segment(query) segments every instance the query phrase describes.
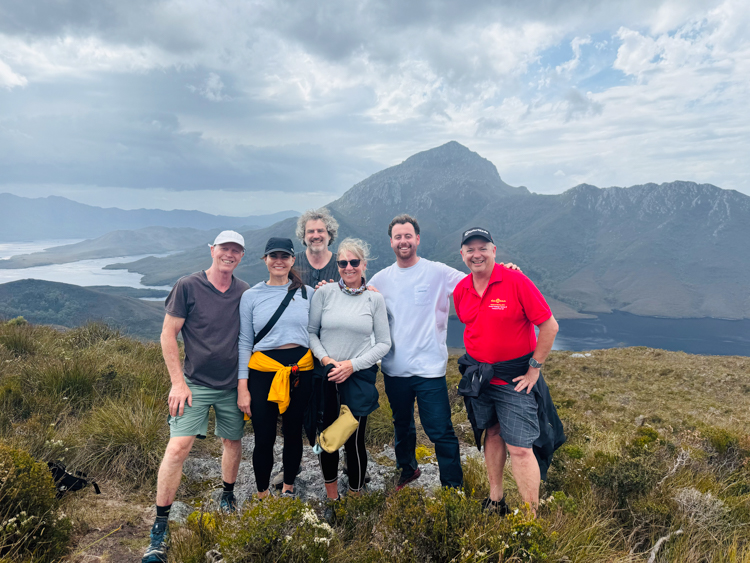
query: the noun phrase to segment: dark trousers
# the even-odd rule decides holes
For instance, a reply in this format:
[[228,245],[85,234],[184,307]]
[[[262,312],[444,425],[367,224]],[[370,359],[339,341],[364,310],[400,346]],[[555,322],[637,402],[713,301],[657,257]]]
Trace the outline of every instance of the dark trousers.
[[[354,416],[360,424],[344,445],[346,456],[350,490],[359,491],[364,487],[367,464],[367,452],[365,446],[365,439],[367,416]],[[339,401],[336,383],[326,382],[325,392],[326,396],[325,409],[323,423],[326,428],[339,417]],[[339,450],[332,453],[323,451],[319,457],[325,483],[334,483],[338,478]]]
[[[277,425],[279,413],[278,404],[267,400],[274,374],[273,372],[262,372],[250,369],[248,383],[251,399],[252,424],[255,436],[255,444],[252,456],[254,473],[258,491],[268,490],[274,459],[273,447],[276,439]],[[299,371],[299,384],[291,390],[290,404],[282,417],[282,432],[284,439],[283,455],[284,483],[293,486],[301,460],[303,447],[302,430],[304,415],[311,393],[312,371]],[[265,351],[264,353],[283,365],[294,365],[307,353],[307,348],[297,348]]]
[[395,432],[395,451],[398,467],[402,469],[417,469],[417,462],[415,454],[416,442],[416,429],[414,419],[414,401],[417,401],[421,423],[428,437],[434,444],[440,472],[441,485],[445,487],[460,487],[464,483],[460,457],[459,443],[452,425],[450,408],[445,377],[425,378],[416,376],[408,377],[392,377],[384,374],[385,388],[393,413]]

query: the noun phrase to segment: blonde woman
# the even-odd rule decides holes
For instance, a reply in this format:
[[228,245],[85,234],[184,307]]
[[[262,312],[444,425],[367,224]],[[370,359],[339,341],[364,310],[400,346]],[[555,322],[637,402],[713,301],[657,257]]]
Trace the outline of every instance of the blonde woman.
[[[365,274],[369,252],[369,246],[359,239],[347,238],[340,243],[337,253],[337,263],[340,280],[320,287],[311,299],[309,324],[310,348],[323,366],[330,366],[324,391],[325,395],[324,427],[338,418],[340,404],[346,404],[360,424],[344,446],[348,461],[349,491],[358,495],[364,486],[367,461],[364,439],[368,414],[378,408],[378,392],[375,386],[378,361],[389,351],[391,344],[385,301],[379,293],[367,290]],[[339,454],[323,452],[320,457],[327,498],[338,499],[338,470]]]

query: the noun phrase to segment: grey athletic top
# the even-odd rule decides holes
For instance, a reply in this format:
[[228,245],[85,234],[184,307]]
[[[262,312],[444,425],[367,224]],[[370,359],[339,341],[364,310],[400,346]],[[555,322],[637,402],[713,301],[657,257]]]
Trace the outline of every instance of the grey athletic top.
[[[310,347],[313,353],[319,360],[326,356],[338,361],[351,360],[354,372],[373,366],[389,351],[391,344],[388,320],[384,299],[378,292],[366,291],[359,295],[349,295],[343,292],[337,283],[329,283],[316,291],[312,301],[308,328],[310,339]],[[373,334],[375,343],[371,343]]]
[[165,302],[166,313],[174,317],[186,319],[181,330],[185,348],[184,375],[191,383],[219,390],[237,388],[236,378],[238,350],[238,335],[240,330],[239,307],[241,297],[249,287],[247,283],[233,276],[230,288],[223,294],[209,282],[204,270],[179,279],[172,289]]
[[254,346],[254,335],[259,333],[271,318],[286,295],[291,282],[281,286],[270,286],[265,282],[260,282],[247,291],[242,297],[239,308],[240,323],[239,340],[239,360],[238,379],[248,379],[248,364],[250,357],[255,350],[262,351],[274,349],[286,344],[296,344],[309,348],[309,338],[307,330],[309,310],[314,291],[311,287],[307,287],[307,299],[303,299],[301,288],[297,289],[293,298],[277,322],[258,345]]

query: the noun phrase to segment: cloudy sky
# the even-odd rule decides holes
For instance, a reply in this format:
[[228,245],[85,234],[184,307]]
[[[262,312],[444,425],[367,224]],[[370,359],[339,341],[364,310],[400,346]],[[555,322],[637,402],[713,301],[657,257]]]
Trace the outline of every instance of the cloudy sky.
[[505,182],[541,193],[558,193],[583,181],[602,187],[679,180],[706,182],[750,194],[750,170],[747,154],[750,143],[750,4],[737,0],[506,0],[502,2],[471,0],[167,0],[6,0],[0,4],[0,191],[30,196],[61,195],[96,205],[198,209],[231,216],[313,207],[335,199],[356,182],[417,152],[455,140],[494,162]]

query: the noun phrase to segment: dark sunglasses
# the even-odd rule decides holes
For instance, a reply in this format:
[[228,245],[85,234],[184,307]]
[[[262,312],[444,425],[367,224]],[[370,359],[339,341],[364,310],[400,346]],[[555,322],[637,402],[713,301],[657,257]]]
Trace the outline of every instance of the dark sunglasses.
[[338,267],[343,269],[347,267],[348,264],[351,264],[352,268],[356,268],[360,265],[361,261],[360,259],[354,259],[349,261],[345,260],[338,260],[337,263]]

